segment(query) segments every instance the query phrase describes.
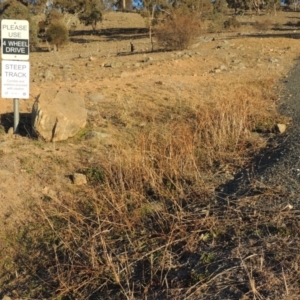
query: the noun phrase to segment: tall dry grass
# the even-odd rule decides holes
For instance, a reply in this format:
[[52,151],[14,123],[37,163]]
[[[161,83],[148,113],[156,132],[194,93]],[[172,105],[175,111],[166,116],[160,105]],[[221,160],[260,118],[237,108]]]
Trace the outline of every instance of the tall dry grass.
[[[249,229],[238,217],[235,212],[218,205],[214,193],[216,185],[214,175],[225,168],[231,172],[246,164],[250,154],[258,150],[260,146],[252,136],[257,127],[266,131],[271,130],[278,116],[275,110],[266,109],[274,104],[273,80],[254,80],[249,82],[238,83],[226,93],[215,90],[209,99],[202,101],[196,97],[190,102],[170,100],[167,106],[159,105],[161,119],[149,116],[146,126],[132,129],[120,145],[112,147],[108,153],[94,153],[94,164],[83,160],[79,171],[86,174],[89,184],[85,186],[74,187],[70,192],[54,195],[45,195],[41,202],[32,204],[29,208],[30,214],[26,220],[7,230],[1,238],[1,295],[7,294],[17,297],[35,299],[203,299],[201,295],[214,291],[214,285],[218,279],[237,270],[246,294],[260,295],[260,287],[250,285],[246,262],[242,256],[243,269],[234,265],[221,268],[223,258],[219,254],[223,246],[233,247],[230,238],[239,238],[239,230],[246,233]],[[140,113],[137,108],[128,114],[120,114],[120,119],[139,117]],[[224,280],[224,289],[231,284]],[[147,107],[142,110],[147,114]],[[155,113],[149,109],[148,114]]]

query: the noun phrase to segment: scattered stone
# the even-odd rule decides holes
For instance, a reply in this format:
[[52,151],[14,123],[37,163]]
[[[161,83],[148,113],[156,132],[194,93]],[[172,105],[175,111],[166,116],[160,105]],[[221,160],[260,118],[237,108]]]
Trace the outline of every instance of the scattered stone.
[[99,115],[99,112],[95,110],[87,110],[87,115],[90,116],[94,117]]
[[49,186],[45,186],[42,190],[42,194],[45,196],[46,196],[46,198],[44,198],[45,201],[47,197],[47,199],[48,200],[57,199],[57,192],[56,192],[48,187]]
[[66,65],[62,66],[62,69],[71,69],[72,68],[71,65]]
[[103,94],[97,93],[92,93],[88,95],[87,94],[87,99],[93,102],[97,103],[102,102],[105,98]]
[[243,63],[239,63],[238,66],[238,67],[240,70],[245,69],[246,69],[246,67]]
[[154,60],[153,59],[152,57],[147,57],[143,59],[142,62],[146,63]]
[[85,108],[84,99],[77,94],[64,89],[57,91],[52,89],[43,91],[41,93],[37,98],[33,105],[31,118],[33,134],[49,142],[62,141],[74,136],[82,128],[86,125],[87,116],[87,112]]
[[285,132],[286,130],[286,124],[282,124],[278,123],[280,124],[276,124],[276,131],[281,134]]
[[126,72],[122,72],[120,76],[121,78],[125,78],[130,76],[130,73]]
[[86,175],[80,173],[76,173],[72,176],[73,178],[73,183],[76,185],[82,185],[87,184],[87,180]]
[[113,62],[115,63],[111,63],[111,67],[114,68],[118,68],[122,66],[122,63],[120,62]]
[[44,79],[49,80],[54,80],[55,78],[54,74],[49,70],[46,70],[43,76]]
[[185,54],[181,56],[183,57],[181,58],[186,59],[191,57],[187,54]]
[[101,139],[106,138],[110,136],[108,133],[95,131],[93,131],[89,132],[86,136],[86,139],[91,139],[96,138]]
[[269,62],[273,63],[277,63],[278,61],[278,59],[271,57],[269,60]]
[[222,65],[218,68],[222,71],[227,71],[227,67],[224,65]]
[[112,67],[112,64],[108,62],[109,63],[105,63],[103,66],[107,68],[108,67]]
[[192,52],[190,51],[186,51],[185,54],[186,55],[190,57],[192,57]]

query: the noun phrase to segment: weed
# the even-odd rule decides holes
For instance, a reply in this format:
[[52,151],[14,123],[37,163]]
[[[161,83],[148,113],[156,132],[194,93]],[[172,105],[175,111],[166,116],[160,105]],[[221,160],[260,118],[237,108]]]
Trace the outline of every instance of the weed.
[[205,252],[201,254],[201,259],[203,263],[207,264],[212,263],[215,259],[215,257],[213,253],[207,253]]
[[105,175],[103,169],[94,167],[89,167],[85,169],[78,171],[86,175],[88,180],[93,184],[103,184],[105,181]]

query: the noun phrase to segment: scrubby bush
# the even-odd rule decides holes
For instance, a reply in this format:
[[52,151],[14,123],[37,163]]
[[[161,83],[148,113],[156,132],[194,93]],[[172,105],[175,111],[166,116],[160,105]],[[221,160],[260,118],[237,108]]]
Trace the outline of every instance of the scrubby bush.
[[154,31],[154,35],[159,45],[160,46],[166,49],[173,50],[182,50],[188,48],[192,42],[197,36],[200,30],[200,21],[195,18],[195,15],[191,14],[183,14],[177,13],[171,18],[164,21],[166,22],[157,25]]
[[220,13],[213,13],[211,17],[211,20],[208,26],[208,32],[213,33],[220,32],[224,31],[225,27],[224,28],[225,24],[226,18],[224,14]]
[[63,22],[59,21],[53,21],[48,27],[46,31],[46,37],[48,42],[55,47],[57,51],[60,46],[67,43],[69,39],[68,36],[68,31],[67,27]]
[[53,9],[49,11],[46,16],[46,22],[47,24],[51,24],[53,22],[58,21],[62,21],[63,17],[63,14],[59,11],[57,9]]
[[265,31],[270,30],[272,26],[272,22],[269,20],[265,20],[261,22],[256,21],[253,25],[254,28],[258,31]]
[[6,4],[6,6],[3,13],[1,17],[1,19],[9,19],[24,20],[28,20],[29,24],[29,28],[30,44],[31,47],[35,47],[37,43],[38,39],[37,38],[38,27],[36,23],[32,18],[29,11],[28,7],[17,1],[12,0],[7,6]]
[[232,17],[228,19],[224,22],[224,27],[225,29],[229,29],[233,28],[235,29],[240,27],[241,25],[239,21],[237,20],[235,16]]
[[213,12],[216,13],[226,14],[228,11],[228,4],[226,0],[215,0],[213,7]]

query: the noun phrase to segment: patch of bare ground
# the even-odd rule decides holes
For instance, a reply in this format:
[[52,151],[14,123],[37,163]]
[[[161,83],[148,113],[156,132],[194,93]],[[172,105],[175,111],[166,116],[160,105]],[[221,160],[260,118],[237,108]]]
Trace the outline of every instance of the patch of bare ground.
[[[241,168],[248,166],[252,157],[267,145],[269,138],[277,136],[274,127],[277,123],[289,124],[289,119],[279,114],[277,106],[281,91],[280,79],[286,77],[298,58],[297,24],[289,18],[298,18],[292,13],[280,12],[275,24],[281,31],[269,29],[262,32],[253,31],[252,23],[261,19],[257,16],[239,17],[243,25],[238,32],[212,34],[203,31],[190,50],[171,52],[156,51],[151,53],[144,21],[138,14],[120,13],[107,13],[99,34],[91,35],[84,27],[73,33],[71,43],[58,52],[34,52],[30,54],[31,70],[30,100],[20,100],[21,116],[21,135],[9,135],[5,133],[12,124],[12,100],[0,99],[1,123],[3,127],[0,137],[0,214],[3,227],[1,232],[0,295],[18,299],[271,299],[297,299],[299,294],[298,247],[298,213],[287,207],[280,207],[278,199],[287,195],[279,188],[267,187],[258,195],[246,196],[234,201],[226,197],[216,197],[216,188],[232,179]],[[88,116],[88,126],[74,138],[62,143],[47,143],[32,139],[29,117],[33,102],[41,91],[47,88],[57,89],[66,87],[85,97]],[[89,184],[80,186],[73,184],[72,175],[76,172],[86,175]],[[129,40],[135,44],[135,51],[131,54]]]

